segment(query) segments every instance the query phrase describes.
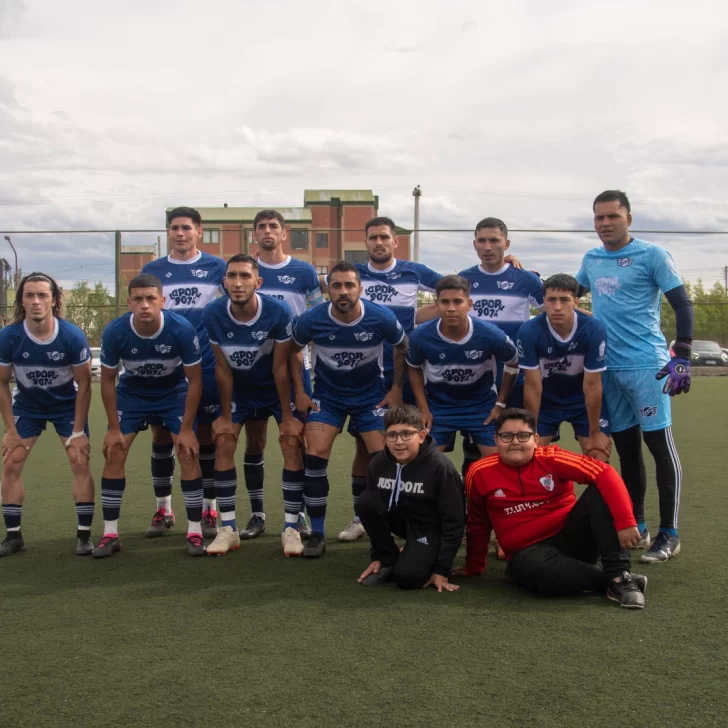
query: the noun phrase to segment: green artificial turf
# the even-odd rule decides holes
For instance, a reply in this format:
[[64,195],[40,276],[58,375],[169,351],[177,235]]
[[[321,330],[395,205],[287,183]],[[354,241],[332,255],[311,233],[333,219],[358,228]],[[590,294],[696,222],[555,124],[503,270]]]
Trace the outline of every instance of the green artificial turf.
[[[650,578],[645,611],[624,611],[598,595],[546,600],[515,589],[503,578],[503,563],[492,560],[483,578],[462,579],[459,593],[360,587],[355,579],[368,563],[368,543],[338,544],[335,535],[351,517],[349,474],[352,440],[345,434],[338,439],[330,465],[329,550],[323,559],[311,561],[282,558],[279,538],[282,510],[276,437],[266,453],[267,534],[222,558],[189,559],[184,550],[184,506],[177,484],[173,500],[179,523],[164,539],[148,540],[142,536],[155,508],[149,473],[150,440],[145,432],[132,447],[120,526],[124,551],[105,561],[74,557],[75,517],[65,456],[55,434],[46,432],[27,467],[24,531],[28,552],[0,560],[0,726],[72,726],[514,726],[728,726],[726,519],[728,502],[725,479],[728,378],[697,379],[690,394],[674,401],[675,436],[684,471],[680,532],[684,551],[669,564],[636,568]],[[103,412],[96,388],[91,422],[97,490],[96,541],[101,531],[100,485]],[[657,529],[657,499],[649,454],[648,521],[654,534]],[[242,482],[242,446],[237,457],[240,477],[238,521],[248,520],[249,506]]]

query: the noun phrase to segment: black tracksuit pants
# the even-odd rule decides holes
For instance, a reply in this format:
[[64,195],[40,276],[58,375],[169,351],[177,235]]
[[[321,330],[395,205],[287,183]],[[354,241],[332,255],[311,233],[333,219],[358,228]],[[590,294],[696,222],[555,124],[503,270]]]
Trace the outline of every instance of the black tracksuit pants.
[[[610,510],[595,485],[590,485],[579,498],[569,514],[561,530],[553,536],[519,551],[511,557],[506,572],[514,583],[530,590],[547,595],[567,595],[585,591],[604,592],[610,580],[631,569],[631,551],[620,547]],[[595,565],[600,557],[603,569]]]
[[[389,492],[382,493],[368,488],[360,497],[356,507],[356,511],[371,541],[371,560],[379,560],[383,565],[395,567],[394,579],[398,586],[405,589],[414,589],[423,587],[430,577],[436,564],[440,543],[439,531],[431,525],[418,523],[409,518],[396,506],[388,511]],[[404,550],[400,552],[392,533],[406,540]]]

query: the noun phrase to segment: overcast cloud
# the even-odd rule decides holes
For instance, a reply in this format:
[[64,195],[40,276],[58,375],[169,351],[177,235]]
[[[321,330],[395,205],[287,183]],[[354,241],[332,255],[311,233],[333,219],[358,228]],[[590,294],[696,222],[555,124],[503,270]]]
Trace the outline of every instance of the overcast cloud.
[[[354,3],[297,0],[180,2],[127,0],[123,5],[67,0],[0,0],[0,226],[1,230],[159,228],[167,205],[302,206],[303,188],[372,188],[380,197],[380,209],[402,225],[412,227],[412,188],[422,185],[422,228],[469,228],[486,214],[501,217],[513,228],[590,229],[590,200],[604,188],[624,188],[632,198],[635,229],[727,231],[728,147],[728,10],[723,2],[517,1],[508,4],[433,0]],[[113,235],[14,235],[23,270],[41,267],[67,281],[82,279],[112,281]],[[582,254],[595,244],[595,235],[512,233],[513,251],[541,273],[577,270]],[[718,280],[728,262],[728,234],[702,237],[673,234],[643,236],[666,244],[686,279]],[[421,260],[447,273],[475,263],[469,233],[423,233]],[[127,243],[155,242],[155,234],[126,235]],[[12,252],[0,237],[0,255],[11,260]]]

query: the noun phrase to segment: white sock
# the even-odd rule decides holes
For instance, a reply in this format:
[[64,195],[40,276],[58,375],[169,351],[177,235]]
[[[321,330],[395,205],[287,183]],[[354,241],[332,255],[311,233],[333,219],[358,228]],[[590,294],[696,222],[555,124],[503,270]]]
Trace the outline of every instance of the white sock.
[[289,524],[294,525],[298,523],[298,520],[299,516],[294,514],[284,513],[285,519],[285,523],[287,527]]
[[104,535],[118,535],[118,519],[116,520],[112,520],[110,521],[104,520]]
[[217,511],[216,503],[216,499],[211,499],[203,498],[203,512],[208,511]]
[[156,497],[157,505],[157,510],[163,509],[166,516],[167,515],[172,513],[171,500],[171,495],[163,497]]
[[195,534],[202,536],[201,522],[196,522],[188,521],[187,536]]

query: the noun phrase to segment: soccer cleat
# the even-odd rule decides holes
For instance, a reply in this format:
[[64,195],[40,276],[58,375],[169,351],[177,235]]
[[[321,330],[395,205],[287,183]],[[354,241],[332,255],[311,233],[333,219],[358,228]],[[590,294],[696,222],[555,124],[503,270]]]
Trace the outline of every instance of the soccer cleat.
[[158,509],[154,515],[150,527],[145,531],[145,536],[149,538],[161,537],[173,526],[175,525],[176,519],[173,512],[167,513],[162,509]]
[[229,551],[239,550],[240,546],[240,538],[238,532],[230,526],[223,526],[219,528],[218,533],[213,542],[207,548],[207,554],[216,556],[225,554]]
[[646,576],[639,574],[631,573],[632,580],[636,583],[641,593],[644,594],[646,591],[648,580]]
[[651,543],[649,531],[646,529],[640,532],[640,540],[636,545],[631,548],[635,549],[648,549]]
[[95,558],[104,558],[109,557],[114,553],[118,552],[121,548],[119,534],[105,534],[97,546],[92,551],[92,556]]
[[680,542],[677,536],[674,536],[661,530],[652,542],[649,548],[641,557],[641,561],[645,563],[658,563],[667,561],[680,553]]
[[188,534],[186,540],[188,555],[196,557],[197,556],[201,556],[206,554],[206,550],[203,543],[203,539],[202,535],[195,533],[191,534]]
[[[645,604],[644,595],[638,583],[630,572],[625,571],[622,574],[619,582],[611,581],[608,586],[606,595],[609,600],[617,602],[620,607],[635,609],[643,609]],[[643,583],[643,588],[646,588],[646,578]]]
[[323,534],[319,532],[312,532],[312,533],[303,550],[303,556],[307,558],[316,558],[320,557],[325,553],[326,547],[326,540]]
[[203,512],[201,522],[203,538],[213,539],[218,535],[217,516],[217,512],[209,510]]
[[85,539],[77,538],[76,555],[79,556],[85,556],[90,555],[93,551],[94,545],[90,537]]
[[312,529],[310,524],[307,520],[304,513],[299,513],[298,522],[297,520],[298,531],[302,540],[308,540],[312,532]]
[[338,536],[338,541],[349,542],[353,542],[366,535],[366,531],[360,521],[352,520]]
[[248,522],[245,528],[240,530],[240,539],[247,540],[253,539],[265,533],[265,519],[258,516],[252,516]]
[[6,557],[26,550],[23,537],[20,533],[16,536],[12,536],[8,535],[0,544],[0,557]]
[[303,553],[304,548],[299,531],[292,527],[288,527],[281,533],[281,540],[284,556],[291,557],[299,556]]
[[361,583],[362,585],[373,586],[388,582],[394,578],[395,566],[381,566],[379,572],[375,573],[370,573]]

